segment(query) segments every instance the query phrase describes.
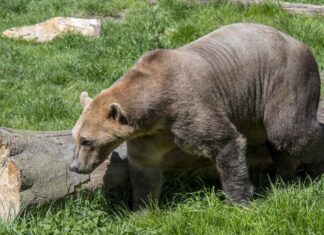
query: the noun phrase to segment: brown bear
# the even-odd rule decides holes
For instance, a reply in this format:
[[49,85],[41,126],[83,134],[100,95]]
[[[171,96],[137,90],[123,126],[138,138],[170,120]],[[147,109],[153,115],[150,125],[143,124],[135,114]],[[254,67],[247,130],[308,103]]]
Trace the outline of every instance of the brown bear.
[[[296,161],[300,161],[311,175],[316,176],[322,174],[324,163],[324,154],[319,150],[323,142],[322,128],[316,118],[320,92],[320,79],[317,64],[310,50],[302,43],[289,36],[270,27],[257,24],[239,23],[223,27],[189,44],[177,49],[154,50],[143,55],[130,70],[110,87],[91,100],[85,92],[80,95],[84,109],[73,130],[76,146],[75,153],[69,169],[81,173],[89,173],[105,159],[111,151],[126,140],[133,193],[134,209],[137,209],[151,198],[158,199],[163,181],[163,172],[171,152],[181,152],[203,159],[208,159],[217,169],[225,195],[233,202],[244,204],[251,199],[252,189],[249,178],[246,154],[247,146],[267,145],[273,156],[273,161],[279,172],[286,179],[294,178]],[[176,154],[171,154],[173,158],[177,158]]]

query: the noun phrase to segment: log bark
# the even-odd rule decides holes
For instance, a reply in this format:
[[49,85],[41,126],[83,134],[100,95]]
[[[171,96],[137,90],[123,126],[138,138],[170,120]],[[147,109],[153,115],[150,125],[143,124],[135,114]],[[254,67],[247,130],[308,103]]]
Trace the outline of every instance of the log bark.
[[106,161],[102,164],[92,173],[88,175],[77,174],[68,170],[68,165],[73,155],[74,145],[70,131],[48,132],[31,132],[2,128],[0,131],[0,218],[6,221],[15,218],[24,206],[37,205],[41,205],[48,202],[62,198],[69,194],[74,193],[79,189],[93,190],[103,185],[108,189],[116,187],[127,182],[128,174],[128,168],[126,156],[126,146],[124,144],[117,148]]

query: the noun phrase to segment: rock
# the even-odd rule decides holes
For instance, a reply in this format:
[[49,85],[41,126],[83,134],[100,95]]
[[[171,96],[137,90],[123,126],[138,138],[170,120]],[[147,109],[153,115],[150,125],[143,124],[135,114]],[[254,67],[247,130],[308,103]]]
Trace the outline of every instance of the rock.
[[96,19],[85,19],[66,17],[55,17],[44,22],[29,26],[17,27],[9,29],[3,32],[3,36],[10,38],[23,39],[29,41],[34,40],[37,42],[47,42],[52,40],[59,36],[69,33],[74,34],[80,34],[84,36],[94,36],[98,37],[100,34],[101,25],[100,20]]

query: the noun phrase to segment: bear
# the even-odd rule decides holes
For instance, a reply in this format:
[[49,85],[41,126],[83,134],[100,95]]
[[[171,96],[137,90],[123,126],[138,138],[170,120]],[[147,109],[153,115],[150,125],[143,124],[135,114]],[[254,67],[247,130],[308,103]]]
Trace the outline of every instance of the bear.
[[253,195],[253,187],[250,181],[246,154],[247,148],[264,144],[269,150],[273,163],[282,177],[287,180],[294,179],[296,172],[296,166],[300,163],[311,176],[316,177],[323,173],[324,166],[323,141],[323,129],[316,117],[320,93],[320,78],[317,63],[309,48],[299,41],[269,26],[250,23],[237,23],[222,27],[193,42],[176,49],[157,49],[146,53],[138,59],[132,68],[111,86],[101,92],[93,99],[85,92],[81,93],[80,99],[84,109],[72,131],[76,146],[70,170],[80,173],[88,173],[95,169],[117,146],[126,140],[133,199],[133,209],[137,210],[144,206],[151,200],[158,200],[163,182],[163,174],[168,161],[182,153],[207,161],[217,169],[223,191],[228,201],[246,206]]

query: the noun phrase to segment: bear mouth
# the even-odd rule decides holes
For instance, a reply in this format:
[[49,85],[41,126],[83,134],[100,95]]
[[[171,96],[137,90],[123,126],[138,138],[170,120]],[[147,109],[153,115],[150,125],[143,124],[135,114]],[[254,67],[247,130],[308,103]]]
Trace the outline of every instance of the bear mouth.
[[96,167],[91,168],[93,167],[89,168],[78,168],[71,170],[79,174],[89,174],[93,172]]
[[90,166],[83,166],[85,167],[77,166],[70,166],[69,169],[70,171],[75,172],[79,174],[89,174],[93,172],[97,167],[98,166],[100,165],[100,161],[97,161]]

